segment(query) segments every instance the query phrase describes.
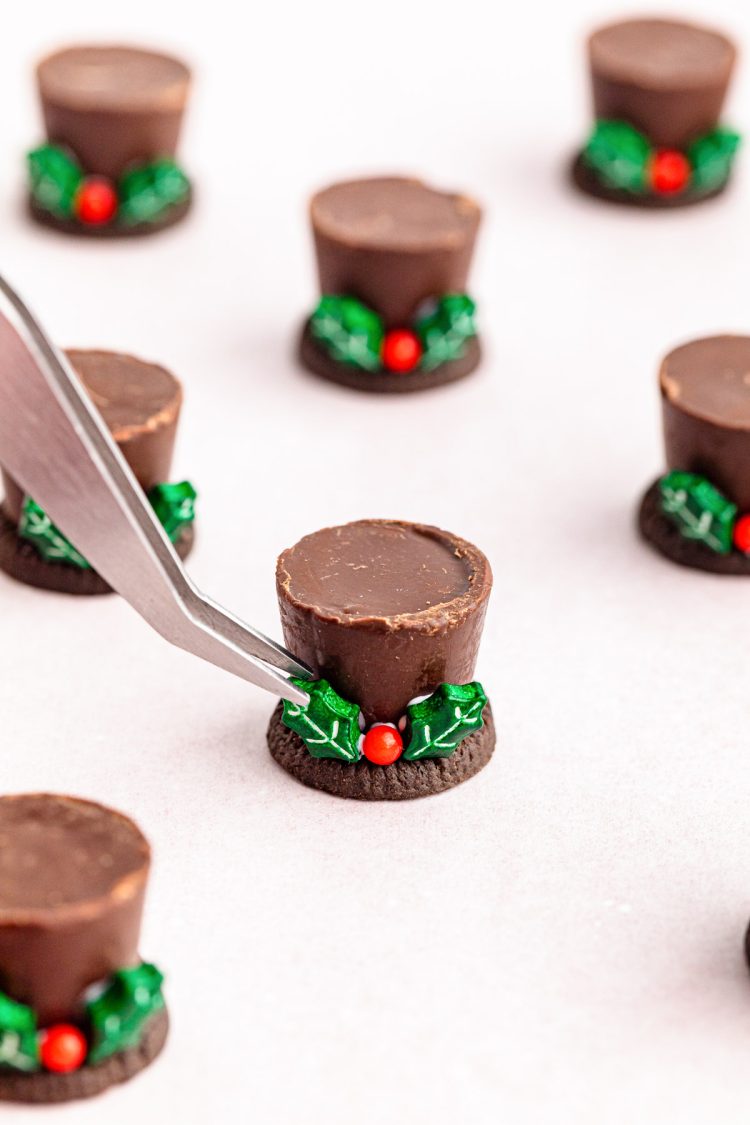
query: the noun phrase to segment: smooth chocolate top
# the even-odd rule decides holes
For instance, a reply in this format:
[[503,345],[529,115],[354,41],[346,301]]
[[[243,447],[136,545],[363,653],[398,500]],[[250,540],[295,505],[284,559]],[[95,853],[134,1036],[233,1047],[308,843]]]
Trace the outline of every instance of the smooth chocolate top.
[[191,72],[186,65],[174,57],[142,49],[123,46],[79,46],[64,49],[45,58],[37,65],[37,77],[42,98],[49,102],[65,105],[72,109],[89,110],[93,109],[120,112],[151,110],[181,110],[186,102]]
[[669,353],[663,361],[660,371],[660,384],[663,395],[674,407],[695,417],[731,429],[750,429],[750,337],[725,335],[696,340],[679,347]]
[[176,378],[163,367],[120,353],[90,350],[69,350],[65,353],[84,383],[92,400],[101,413],[116,441],[123,442],[139,433],[150,432],[173,422],[182,402],[182,388]]
[[277,580],[289,601],[311,610],[318,616],[348,624],[377,619],[396,623],[421,616],[444,622],[463,613],[468,603],[474,604],[483,587],[492,583],[488,563],[482,552],[465,541],[433,527],[397,521],[364,520],[311,533],[281,555],[277,565]]
[[659,89],[663,88],[699,86],[712,83],[731,70],[736,53],[733,43],[721,33],[697,25],[661,19],[635,19],[608,25],[594,32],[589,39],[589,51],[592,69],[610,80]]
[[416,179],[396,177],[383,177],[337,183],[317,193],[310,202],[311,216],[315,228],[332,239],[359,248],[410,250],[417,251],[462,246],[475,231],[480,218],[480,207],[467,196],[436,191]]
[[135,823],[118,813],[96,803],[47,793],[0,797],[0,925],[24,921],[27,914],[66,914],[68,908],[81,908],[99,898],[127,899],[140,888],[150,863],[150,847]]

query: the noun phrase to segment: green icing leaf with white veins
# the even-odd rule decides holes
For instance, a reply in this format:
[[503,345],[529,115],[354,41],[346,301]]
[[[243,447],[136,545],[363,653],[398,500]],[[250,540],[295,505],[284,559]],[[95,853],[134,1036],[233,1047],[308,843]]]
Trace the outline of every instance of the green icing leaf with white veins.
[[27,160],[31,193],[36,204],[44,210],[61,218],[68,218],[73,215],[75,195],[83,179],[83,173],[77,162],[62,149],[53,145],[45,144],[28,153]]
[[90,569],[89,564],[52,522],[41,507],[30,497],[25,498],[17,533],[20,537],[32,543],[41,557],[50,562],[70,564],[81,569]]
[[692,168],[691,187],[698,192],[707,192],[718,189],[726,182],[730,174],[734,158],[741,141],[740,134],[725,128],[719,128],[693,142],[687,152]]
[[139,1045],[146,1022],[164,1006],[161,988],[163,976],[156,966],[145,962],[135,967],[117,971],[112,977],[105,991],[88,1005],[87,1011],[91,1024],[91,1044],[88,1057],[89,1064],[95,1064],[118,1052]]
[[654,151],[647,138],[632,126],[624,122],[600,120],[596,124],[583,152],[583,159],[598,175],[602,181],[611,187],[636,194],[645,192],[647,185],[647,168]]
[[480,683],[473,682],[465,685],[442,684],[427,699],[406,708],[411,730],[410,741],[403,754],[403,760],[416,761],[424,758],[447,757],[453,754],[462,740],[483,726],[483,711],[488,699]]
[[463,357],[466,342],[477,334],[475,319],[476,307],[475,303],[467,294],[455,293],[444,295],[438,302],[433,312],[419,320],[416,327],[423,347],[423,353],[420,364],[422,370],[429,371],[445,363]]
[[662,510],[678,527],[684,538],[701,542],[716,553],[726,555],[732,551],[733,531],[738,509],[736,505],[729,500],[705,478],[697,474],[675,470],[662,477],[659,483]]
[[306,706],[283,700],[283,722],[291,730],[298,734],[313,757],[337,759],[348,762],[356,762],[360,757],[361,752],[359,747],[361,732],[359,724],[360,709],[357,705],[344,700],[326,680],[308,681],[293,679],[293,683],[308,695],[309,701]]
[[383,320],[372,310],[355,298],[345,296],[327,295],[322,297],[310,319],[310,330],[313,336],[335,360],[368,371],[379,371],[382,366],[381,355],[384,336]]
[[30,1007],[16,1002],[0,991],[0,1070],[7,1069],[29,1073],[36,1071],[41,1067],[35,1014]]

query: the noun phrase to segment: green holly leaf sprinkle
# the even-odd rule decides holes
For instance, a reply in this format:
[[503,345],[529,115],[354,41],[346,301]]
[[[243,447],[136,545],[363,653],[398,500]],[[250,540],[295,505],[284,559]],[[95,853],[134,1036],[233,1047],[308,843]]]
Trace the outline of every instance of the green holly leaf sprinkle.
[[30,497],[26,497],[24,502],[18,527],[19,536],[33,544],[40,556],[47,561],[57,563],[66,563],[82,569],[90,569],[89,564],[52,522],[40,506]]
[[125,225],[156,222],[170,209],[187,199],[190,189],[189,179],[173,160],[163,159],[131,170],[121,178],[118,185],[119,206],[118,219]]
[[480,682],[473,682],[465,685],[441,684],[429,698],[406,708],[411,731],[410,741],[403,754],[403,760],[414,761],[425,758],[448,757],[453,754],[462,740],[483,725],[482,713],[488,700]]
[[284,699],[282,720],[287,727],[300,736],[312,757],[337,759],[354,763],[361,757],[360,745],[359,706],[344,700],[326,680],[308,681],[293,679],[294,683],[309,696],[307,705],[300,705]]
[[355,298],[344,296],[327,295],[322,297],[310,319],[310,329],[314,338],[319,341],[332,357],[340,362],[368,371],[377,371],[381,369],[381,354],[384,336],[383,320],[377,314]]
[[0,1070],[7,1069],[29,1073],[39,1070],[41,1065],[35,1012],[29,1007],[16,1002],[0,991]]
[[75,195],[83,179],[83,172],[78,164],[65,150],[53,145],[45,144],[28,153],[27,160],[31,194],[36,204],[43,209],[61,218],[68,218],[73,215]]
[[185,527],[195,520],[195,502],[198,494],[188,480],[179,483],[156,485],[148,494],[148,499],[170,540],[174,543],[178,540]]
[[88,1058],[89,1064],[96,1064],[117,1052],[137,1045],[140,1041],[145,1023],[164,1006],[162,991],[163,975],[153,964],[143,963],[136,967],[120,970],[113,975],[105,991],[88,1005],[87,1010],[91,1026],[91,1040]]
[[731,552],[733,531],[738,509],[736,505],[730,501],[704,477],[689,472],[673,471],[660,478],[659,487],[663,512],[675,522],[684,538],[701,542],[717,553],[725,555]]
[[476,306],[473,300],[465,294],[446,294],[438,301],[434,311],[417,321],[416,327],[423,349],[420,365],[421,370],[431,370],[446,362],[460,358],[464,353],[466,342],[477,334],[475,319]]
[[739,134],[728,129],[719,128],[694,141],[688,149],[687,155],[692,167],[692,186],[695,191],[705,193],[719,188],[729,179],[734,158],[742,140]]
[[601,120],[596,124],[583,152],[583,159],[597,174],[602,182],[613,188],[637,194],[645,192],[648,186],[647,177],[648,166],[654,151],[647,137],[626,122]]

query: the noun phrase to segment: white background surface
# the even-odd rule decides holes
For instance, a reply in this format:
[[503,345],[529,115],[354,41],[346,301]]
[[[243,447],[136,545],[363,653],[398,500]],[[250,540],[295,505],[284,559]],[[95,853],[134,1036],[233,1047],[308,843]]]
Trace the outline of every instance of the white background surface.
[[[37,3],[16,6],[0,40],[0,265],[63,346],[119,348],[168,364],[187,385],[175,477],[190,476],[200,489],[199,540],[189,571],[209,594],[278,637],[273,575],[276,553],[315,527],[373,514],[435,522],[474,540],[489,554],[497,578],[478,671],[492,698],[500,732],[495,760],[477,779],[446,795],[411,804],[351,804],[303,789],[272,763],[264,741],[273,699],[166,646],[118,598],[76,601],[27,589],[0,576],[0,787],[7,792],[47,787],[104,800],[136,816],[156,853],[142,951],[166,970],[173,1031],[163,1058],[134,1082],[95,1101],[46,1111],[59,1122],[307,1123],[747,1123],[749,1112],[750,988],[740,949],[750,907],[748,723],[748,586],[670,567],[638,543],[631,524],[637,495],[662,467],[655,371],[660,354],[685,337],[749,328],[750,179],[746,169],[721,202],[664,216],[607,208],[569,192],[561,168],[589,125],[581,41],[589,25],[622,11],[606,3],[491,5],[320,0],[305,6],[128,2]],[[477,194],[487,209],[471,287],[480,304],[487,360],[477,377],[441,391],[399,400],[350,394],[301,374],[291,358],[292,334],[316,297],[305,201],[312,189],[343,174],[401,170]],[[80,244],[31,227],[20,217],[23,151],[40,138],[30,67],[38,53],[72,39],[119,38],[175,48],[194,62],[198,79],[181,155],[201,193],[190,224],[155,239],[124,244]],[[750,43],[750,10],[731,0],[706,5],[705,15]],[[725,119],[750,133],[749,72],[741,68]],[[28,1121],[35,1111],[4,1109],[4,1121]],[[702,12],[662,0],[661,11]]]

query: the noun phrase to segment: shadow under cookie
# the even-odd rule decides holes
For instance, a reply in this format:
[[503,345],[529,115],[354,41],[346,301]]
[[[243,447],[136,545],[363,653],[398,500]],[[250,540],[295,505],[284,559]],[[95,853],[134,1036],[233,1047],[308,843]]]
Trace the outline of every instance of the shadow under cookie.
[[[0,511],[0,571],[29,586],[54,592],[84,596],[94,596],[112,593],[112,587],[92,569],[84,569],[67,562],[50,562],[44,559],[31,542],[20,537],[15,524]],[[178,555],[183,561],[190,555],[195,539],[194,525],[187,525],[174,545]]]
[[335,360],[318,343],[312,335],[309,318],[305,323],[299,343],[298,358],[306,369],[329,381],[352,389],[380,393],[404,393],[430,389],[454,382],[471,374],[479,364],[481,357],[479,338],[473,337],[466,342],[464,355],[457,359],[449,361],[430,371],[415,371],[403,374],[385,371],[379,372],[369,372]]
[[162,1008],[149,1021],[137,1046],[120,1051],[96,1065],[85,1065],[78,1070],[68,1073],[56,1073],[41,1071],[29,1074],[5,1072],[0,1073],[0,1101],[40,1104],[51,1104],[92,1097],[113,1086],[129,1080],[149,1065],[159,1055],[166,1041],[169,1025],[169,1020],[166,1008]]
[[721,575],[750,576],[750,557],[736,550],[724,555],[712,550],[700,541],[687,539],[681,533],[677,525],[665,515],[662,508],[658,479],[646,492],[639,507],[637,522],[641,536],[663,556],[678,565]]
[[490,704],[485,707],[483,727],[464,738],[450,757],[425,759],[414,762],[399,760],[386,767],[375,765],[363,758],[353,765],[333,759],[312,757],[300,737],[282,723],[283,704],[279,704],[271,718],[267,734],[268,746],[273,757],[279,765],[304,785],[337,796],[359,800],[407,800],[441,793],[473,777],[489,762],[495,747],[495,730]]
[[606,186],[597,176],[579,153],[572,162],[570,169],[570,177],[575,187],[585,194],[607,202],[646,210],[673,210],[701,203],[717,197],[727,189],[729,179],[713,190],[705,192],[692,192],[688,190],[675,194],[635,193]]

